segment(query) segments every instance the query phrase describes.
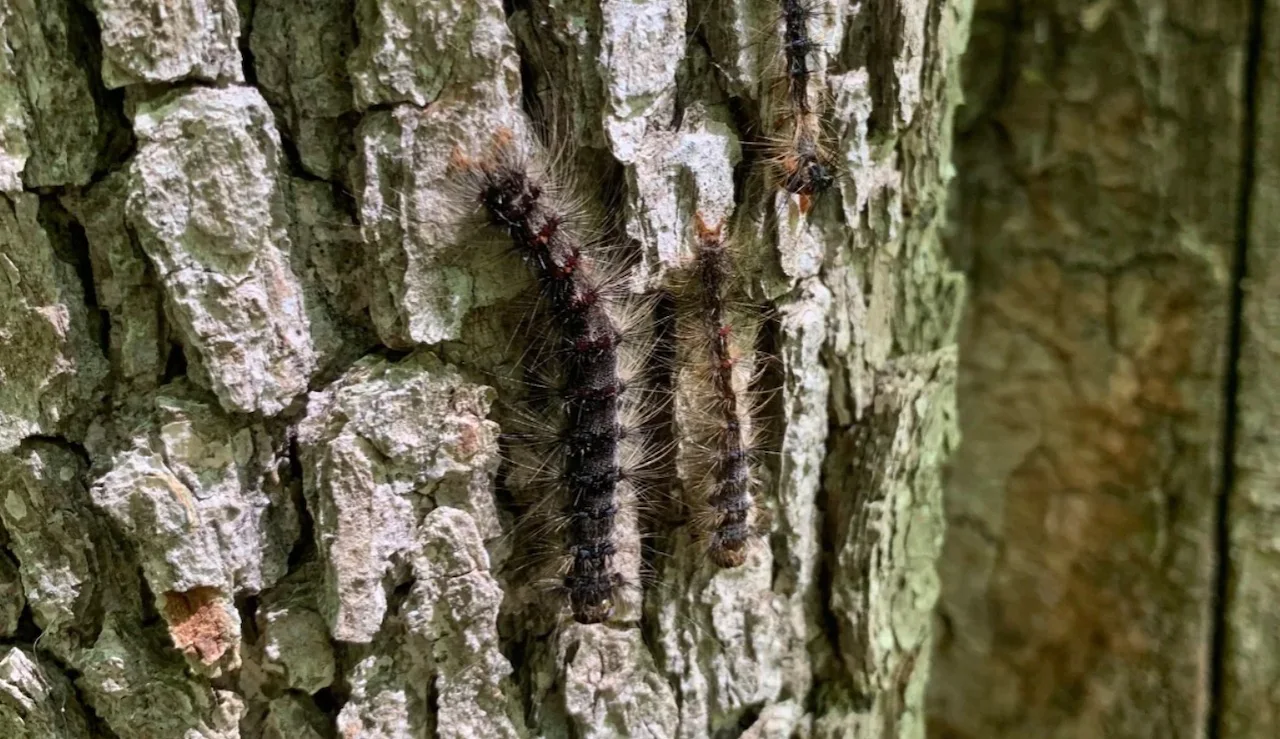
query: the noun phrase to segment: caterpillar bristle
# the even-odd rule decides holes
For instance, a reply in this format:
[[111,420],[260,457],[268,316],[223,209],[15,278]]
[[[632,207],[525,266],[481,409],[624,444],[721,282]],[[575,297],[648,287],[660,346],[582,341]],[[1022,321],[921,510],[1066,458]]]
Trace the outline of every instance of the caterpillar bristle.
[[577,205],[531,150],[523,149],[510,129],[496,132],[485,153],[477,158],[456,151],[449,164],[491,226],[503,231],[534,277],[539,303],[536,320],[545,340],[525,359],[534,403],[524,412],[512,414],[514,433],[505,437],[511,449],[507,482],[539,498],[526,508],[525,532],[558,540],[558,556],[547,558],[575,621],[590,625],[612,619],[627,578],[618,565],[627,558],[638,560],[638,533],[635,518],[635,484],[640,478],[645,433],[639,429],[646,414],[639,407],[642,360],[634,356],[636,347],[643,347],[644,306],[633,307],[624,283],[628,269],[624,261],[599,259],[606,250],[582,238],[585,228]]
[[757,130],[745,145],[763,153],[771,186],[799,199],[801,213],[809,212],[818,198],[833,187],[842,176],[836,158],[832,153],[835,137],[824,120],[823,113],[830,107],[831,93],[825,88],[825,59],[822,29],[815,29],[815,19],[831,17],[824,3],[808,0],[778,0],[778,4],[762,26],[751,34],[756,38],[743,48],[758,48],[763,61],[758,76],[761,87],[762,111]]
[[[786,4],[780,1],[774,12],[759,16],[759,25],[754,25],[746,31],[747,42],[742,45],[741,49],[756,51],[763,60],[762,77],[781,78],[785,76],[785,56],[778,56],[774,52],[785,49],[786,40],[779,41],[778,26],[785,26],[787,10]],[[810,20],[817,18],[835,19],[825,3],[815,0],[799,0],[799,4]],[[816,41],[800,42],[792,48],[799,50],[808,45],[810,54],[816,51],[819,45]]]
[[782,33],[781,54],[784,70],[781,81],[785,85],[784,102],[776,116],[778,134],[766,142],[778,187],[799,199],[802,213],[807,213],[816,199],[834,185],[837,178],[834,159],[827,150],[825,129],[822,124],[822,113],[826,106],[826,95],[812,82],[823,77],[818,69],[812,67],[822,46],[811,35],[810,22],[815,15],[814,6],[803,0],[780,0]]
[[694,221],[694,256],[687,268],[676,332],[680,395],[688,411],[681,414],[682,475],[690,494],[690,523],[711,562],[722,568],[740,567],[746,560],[751,542],[756,538],[757,509],[754,490],[760,485],[754,467],[756,393],[753,389],[755,336],[761,322],[746,311],[735,310],[734,295],[742,290],[732,245],[721,225],[708,225],[700,215]]

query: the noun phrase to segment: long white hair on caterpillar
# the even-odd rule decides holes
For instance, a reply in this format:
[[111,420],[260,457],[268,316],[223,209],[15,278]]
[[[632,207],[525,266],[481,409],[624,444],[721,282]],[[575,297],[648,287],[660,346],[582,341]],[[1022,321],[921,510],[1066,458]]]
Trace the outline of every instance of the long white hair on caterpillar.
[[801,212],[808,213],[815,200],[834,185],[837,179],[835,159],[829,150],[829,134],[823,124],[822,116],[828,98],[816,83],[823,77],[815,66],[820,57],[818,41],[812,35],[812,20],[817,14],[811,0],[780,0],[781,54],[782,73],[775,84],[785,88],[775,116],[775,132],[766,139],[766,148],[776,186],[798,198]]
[[575,620],[584,624],[602,623],[614,617],[619,593],[633,577],[623,570],[639,568],[639,538],[634,507],[634,465],[645,456],[638,448],[645,436],[638,430],[643,394],[633,386],[643,359],[634,340],[635,311],[626,309],[626,288],[618,283],[625,270],[596,259],[599,252],[582,234],[580,211],[545,167],[540,166],[537,152],[522,147],[510,129],[499,129],[485,152],[476,158],[455,150],[449,168],[491,225],[504,233],[535,279],[540,308],[533,326],[542,343],[531,373],[548,379],[540,384],[544,401],[529,415],[545,419],[542,443],[527,443],[538,435],[527,429],[512,433],[513,457],[529,460],[514,466],[511,478],[549,502],[528,506],[528,511],[545,517],[546,523],[525,524],[527,532],[554,533],[559,554],[550,564]]
[[756,339],[762,320],[762,310],[743,301],[741,282],[730,237],[719,224],[710,227],[699,214],[694,220],[694,254],[677,289],[676,382],[683,411],[679,415],[686,497],[695,539],[701,542],[709,559],[720,568],[734,568],[744,563],[761,526],[761,517],[755,494],[760,482],[757,468],[759,452],[757,415],[763,398],[757,388]]

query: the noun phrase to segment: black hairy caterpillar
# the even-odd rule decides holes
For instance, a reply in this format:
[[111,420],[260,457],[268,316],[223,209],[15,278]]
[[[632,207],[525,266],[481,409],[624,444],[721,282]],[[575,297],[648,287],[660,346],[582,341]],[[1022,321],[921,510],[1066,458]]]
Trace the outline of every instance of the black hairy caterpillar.
[[736,306],[732,298],[736,278],[732,250],[720,226],[710,227],[698,216],[695,223],[696,253],[688,273],[677,341],[693,405],[705,411],[687,415],[688,439],[693,444],[693,522],[700,538],[704,540],[708,557],[722,569],[743,565],[760,520],[753,489],[759,484],[753,466],[755,424],[752,417],[756,399],[752,388],[753,373],[750,361],[758,320]]
[[635,434],[629,421],[635,401],[628,385],[633,372],[623,348],[627,328],[612,287],[613,278],[593,260],[571,215],[576,210],[562,201],[552,179],[532,166],[519,152],[512,131],[504,129],[496,133],[489,151],[482,159],[473,160],[456,151],[449,167],[460,175],[493,226],[503,230],[534,275],[546,320],[555,335],[549,348],[551,371],[559,378],[550,386],[558,396],[558,423],[554,424],[552,462],[539,461],[537,467],[562,496],[562,550],[568,561],[560,579],[575,621],[586,624],[602,623],[613,616],[617,594],[626,581],[614,560],[628,544],[620,540],[626,521],[635,515],[630,510]]
[[821,121],[821,95],[812,90],[810,79],[815,75],[810,65],[818,44],[810,35],[810,22],[815,14],[807,0],[781,0],[783,33],[782,48],[786,89],[786,113],[780,116],[782,127],[789,123],[790,131],[783,136],[776,137],[770,147],[775,151],[771,159],[778,172],[779,185],[787,192],[800,197],[802,212],[807,212],[816,198],[832,187],[835,181],[834,165],[824,145],[824,133]]

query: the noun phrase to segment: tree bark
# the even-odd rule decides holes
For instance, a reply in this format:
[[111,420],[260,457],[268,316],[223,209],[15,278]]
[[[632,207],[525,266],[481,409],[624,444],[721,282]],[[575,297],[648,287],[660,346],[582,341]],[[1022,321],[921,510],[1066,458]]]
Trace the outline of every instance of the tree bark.
[[[1275,498],[1257,471],[1271,421],[1262,353],[1269,267],[1263,204],[1250,245],[1238,416],[1230,412],[1236,369],[1231,363],[1240,225],[1250,161],[1259,161],[1258,174],[1274,170],[1274,132],[1248,130],[1250,38],[1256,19],[1248,1],[1087,3],[1064,0],[1046,3],[977,2],[966,81],[966,108],[958,114],[954,254],[965,267],[972,291],[961,335],[959,394],[963,442],[952,463],[947,494],[948,539],[941,562],[940,645],[930,692],[931,735],[939,737],[1237,737],[1274,735],[1274,690],[1261,675],[1275,672],[1265,611],[1274,612],[1264,583],[1275,579],[1253,547],[1271,538],[1264,514],[1248,512],[1251,503]],[[1259,57],[1274,69],[1274,22],[1260,25],[1273,46]],[[1221,584],[1230,568],[1240,579],[1223,604]],[[1218,646],[1223,637],[1245,652],[1224,659]],[[1236,489],[1228,467],[1237,449],[1242,459]],[[1253,143],[1270,141],[1272,157],[1253,155]],[[1225,668],[1236,682],[1224,691],[1216,674]],[[1266,94],[1274,114],[1274,76]],[[1221,495],[1234,501],[1225,520]],[[1220,532],[1233,531],[1229,554]]]
[[[778,6],[725,0],[500,3],[496,0],[4,0],[0,7],[0,603],[0,734],[9,737],[922,737],[942,528],[940,466],[955,442],[953,333],[965,290],[940,249],[959,56],[967,39],[968,0],[829,0],[816,6],[813,26],[842,178],[808,215],[760,181],[762,140],[771,134]],[[529,594],[500,440],[509,402],[520,395],[522,265],[502,257],[494,236],[458,225],[459,196],[446,171],[455,150],[478,150],[502,128],[541,131],[622,244],[638,254],[634,289],[661,293],[690,253],[694,213],[735,223],[754,298],[769,305],[777,364],[773,451],[761,500],[770,528],[741,569],[713,570],[666,500],[646,522],[644,595],[608,625],[578,625]],[[676,437],[691,419],[678,401],[670,424]]]
[[1275,337],[1280,327],[1274,295],[1280,271],[1275,245],[1280,243],[1280,225],[1275,214],[1280,212],[1280,32],[1280,3],[1270,0],[1255,4],[1253,96],[1247,147],[1250,165],[1244,185],[1248,199],[1242,221],[1245,232],[1243,268],[1245,291],[1241,296],[1240,331],[1234,453],[1236,482],[1225,507],[1228,525],[1225,545],[1229,555],[1224,592],[1221,651],[1221,692],[1217,728],[1221,737],[1251,739],[1272,736],[1280,731],[1280,661],[1278,655],[1276,598],[1280,596],[1280,568],[1276,560],[1275,533],[1280,500],[1277,496],[1274,420],[1277,416]]

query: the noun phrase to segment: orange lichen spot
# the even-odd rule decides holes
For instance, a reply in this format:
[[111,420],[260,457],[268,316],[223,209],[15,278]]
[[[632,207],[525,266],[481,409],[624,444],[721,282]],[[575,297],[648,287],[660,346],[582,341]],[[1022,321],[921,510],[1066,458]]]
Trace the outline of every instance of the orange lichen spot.
[[228,596],[216,588],[208,587],[197,587],[184,592],[172,591],[163,594],[164,602],[163,613],[175,646],[187,654],[198,658],[203,664],[211,665],[221,660],[226,653],[238,645],[239,630],[232,614],[234,607]]
[[457,450],[462,459],[470,459],[484,449],[486,437],[482,421],[473,416],[469,417],[463,416],[459,418]]

